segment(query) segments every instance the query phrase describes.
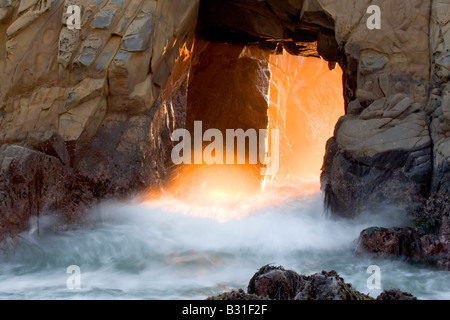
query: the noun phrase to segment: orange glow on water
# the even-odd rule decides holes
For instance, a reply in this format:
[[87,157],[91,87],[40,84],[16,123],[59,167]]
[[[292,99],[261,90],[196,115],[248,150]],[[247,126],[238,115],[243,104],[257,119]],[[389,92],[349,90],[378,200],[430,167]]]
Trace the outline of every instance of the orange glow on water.
[[271,56],[270,65],[272,76],[269,101],[269,129],[280,129],[280,169],[277,176],[261,178],[258,167],[249,165],[184,165],[178,168],[163,196],[147,200],[147,206],[161,206],[167,209],[191,215],[212,218],[221,221],[241,218],[258,209],[274,205],[295,197],[299,197],[319,192],[320,186],[319,177],[325,151],[326,142],[333,134],[335,124],[344,111],[344,104],[342,82],[342,70],[337,66],[332,72],[328,68],[328,63],[322,59],[298,57],[285,54]]
[[164,195],[157,198],[148,199],[143,203],[151,207],[163,207],[168,211],[181,212],[188,215],[215,219],[222,222],[232,219],[240,219],[259,209],[270,206],[291,198],[317,193],[318,181],[304,181],[299,180],[295,183],[285,183],[279,184],[275,182],[262,188],[260,184],[255,183],[256,179],[249,173],[253,170],[244,165],[219,165],[215,166],[205,165],[189,165],[182,168],[174,179]]

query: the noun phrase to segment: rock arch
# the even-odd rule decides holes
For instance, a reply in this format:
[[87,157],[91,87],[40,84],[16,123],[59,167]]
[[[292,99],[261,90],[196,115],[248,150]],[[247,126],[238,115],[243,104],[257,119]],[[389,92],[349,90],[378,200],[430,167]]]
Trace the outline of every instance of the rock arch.
[[[367,8],[373,1],[302,0],[266,1],[119,0],[4,1],[0,2],[0,180],[0,203],[2,234],[21,229],[30,215],[44,210],[61,209],[69,220],[99,198],[126,198],[150,187],[160,188],[170,172],[170,132],[185,125],[190,76],[199,56],[194,53],[199,30],[205,41],[232,42],[237,46],[258,43],[262,51],[275,50],[279,44],[293,54],[320,55],[330,62],[330,68],[336,62],[342,66],[346,115],[337,124],[334,137],[329,141],[323,167],[322,182],[328,204],[334,212],[346,216],[355,216],[366,206],[386,199],[409,210],[421,207],[421,201],[431,193],[442,192],[447,199],[450,186],[449,111],[449,4],[446,0],[377,1],[382,13],[382,30],[369,30],[366,25]],[[43,167],[40,173],[50,178],[41,185],[46,199],[35,212],[24,210],[30,203],[23,195],[34,190],[32,171],[25,172],[24,161]],[[68,30],[64,23],[65,8],[72,4],[82,6],[81,30]]]

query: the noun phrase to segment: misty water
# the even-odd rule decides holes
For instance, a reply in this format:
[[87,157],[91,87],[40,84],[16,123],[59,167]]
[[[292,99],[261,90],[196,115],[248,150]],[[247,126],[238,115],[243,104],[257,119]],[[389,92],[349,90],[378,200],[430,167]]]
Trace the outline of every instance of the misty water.
[[[183,204],[173,199],[151,205],[143,204],[105,204],[96,209],[96,222],[91,228],[56,232],[52,226],[52,217],[40,217],[39,233],[34,223],[0,253],[0,299],[203,299],[232,289],[247,288],[248,281],[260,267],[267,264],[280,265],[302,274],[310,274],[324,270],[335,270],[358,290],[375,297],[382,291],[367,289],[368,266],[376,264],[381,268],[381,289],[396,287],[412,293],[420,299],[450,299],[450,273],[433,269],[423,265],[412,265],[398,259],[376,259],[370,255],[355,254],[354,250],[360,231],[369,226],[391,226],[403,223],[402,218],[395,215],[395,210],[387,208],[378,213],[364,214],[353,220],[331,218],[324,214],[321,193],[305,196],[300,196],[263,207],[231,219],[218,219],[214,214],[208,215],[189,214],[189,210],[181,210]],[[80,289],[68,289],[67,281],[71,275],[67,273],[67,267],[75,264],[81,268]]]

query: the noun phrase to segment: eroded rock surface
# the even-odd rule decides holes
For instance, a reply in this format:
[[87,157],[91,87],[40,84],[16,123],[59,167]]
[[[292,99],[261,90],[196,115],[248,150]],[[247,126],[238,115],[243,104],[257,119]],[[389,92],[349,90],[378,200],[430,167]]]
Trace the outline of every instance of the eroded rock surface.
[[377,227],[373,227],[366,229],[361,232],[356,252],[370,252],[379,257],[399,257],[410,261],[424,263],[431,265],[444,270],[450,270],[450,224],[449,220],[450,210],[450,201],[441,192],[430,197],[420,211],[415,212],[413,218],[413,223],[411,227],[384,228]]
[[[190,63],[189,54],[193,44],[199,1],[157,1],[153,0],[95,1],[62,0],[56,1],[0,1],[0,123],[0,158],[3,164],[0,176],[3,199],[0,203],[1,226],[0,239],[26,226],[28,217],[47,211],[61,211],[70,221],[101,199],[126,199],[144,190],[161,188],[168,172],[171,143],[170,134],[175,128],[183,125],[187,87],[187,76]],[[67,17],[66,10],[69,5],[79,5],[81,9],[81,30],[70,30],[66,25]]]
[[[374,298],[364,294],[353,288],[351,284],[345,282],[343,278],[334,270],[322,272],[310,275],[300,275],[294,271],[285,269],[281,266],[278,267],[267,265],[260,268],[251,279],[248,286],[247,293],[241,288],[237,291],[225,292],[213,297],[209,297],[210,300],[259,300],[263,299],[280,300],[374,300]],[[384,290],[375,300],[415,300],[418,299],[410,293],[402,291],[396,288],[391,288],[388,290]]]
[[247,291],[250,294],[254,294],[258,296],[263,296],[277,300],[284,300],[293,299],[303,282],[303,279],[295,272],[291,270],[285,270],[282,266],[278,267],[267,265],[259,269],[250,280]]
[[[265,64],[267,56],[284,50],[292,54],[324,58],[332,69],[338,62],[342,69],[346,115],[337,124],[334,137],[328,142],[321,181],[328,207],[337,214],[349,217],[357,215],[365,208],[384,203],[393,204],[408,212],[420,210],[431,193],[448,199],[450,184],[450,166],[449,9],[449,0],[380,1],[382,20],[381,30],[370,30],[367,26],[369,0],[240,1],[142,0],[61,0],[57,1],[29,0],[14,1],[4,0],[0,3],[0,138],[4,160],[12,157],[11,163],[21,163],[37,153],[47,161],[35,161],[38,171],[45,171],[44,163],[51,162],[67,175],[70,187],[48,195],[48,204],[64,193],[67,212],[73,212],[71,203],[90,203],[102,198],[125,198],[149,188],[161,188],[169,172],[170,134],[174,128],[188,126],[189,106],[196,108],[189,95],[192,59],[195,65],[210,69],[211,80],[194,89],[213,94],[217,80],[230,81],[220,71],[233,72],[238,79],[229,85],[232,93],[221,92],[220,99],[227,98],[231,107],[195,111],[193,115],[202,115],[215,126],[222,113],[235,125],[259,128],[266,123],[267,104],[264,98],[270,76]],[[220,67],[217,58],[211,67],[205,59],[226,44],[239,49],[234,57],[221,57],[233,63]],[[69,4],[82,7],[81,30],[69,30],[65,24]],[[11,212],[12,203],[0,201],[0,213]],[[242,84],[257,83],[246,96],[241,90]],[[30,203],[25,211],[38,215],[37,206]],[[57,178],[42,181],[52,191]],[[9,147],[25,148],[23,152],[6,153]],[[1,190],[12,189],[14,184],[3,182]],[[248,102],[241,110],[237,103],[240,97]],[[17,223],[25,225],[17,212]]]

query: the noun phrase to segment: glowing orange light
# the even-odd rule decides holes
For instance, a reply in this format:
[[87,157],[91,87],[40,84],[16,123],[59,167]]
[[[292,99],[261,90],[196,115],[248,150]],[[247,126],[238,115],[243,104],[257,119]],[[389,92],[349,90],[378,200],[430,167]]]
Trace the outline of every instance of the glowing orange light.
[[240,219],[258,209],[270,206],[293,197],[316,193],[318,181],[298,181],[297,185],[284,183],[280,185],[274,182],[262,190],[255,185],[255,178],[248,173],[252,171],[245,165],[220,165],[216,166],[204,165],[189,165],[183,167],[168,189],[166,194],[158,199],[148,199],[144,204],[153,207],[162,207],[175,212],[181,212],[189,215],[215,219],[222,222],[232,219]]
[[[176,59],[176,62],[178,62],[181,58],[183,62],[184,62],[188,60],[190,56],[190,51],[187,46],[186,42],[185,42],[182,47],[179,48],[179,55]],[[177,41],[175,41],[174,46],[176,42]]]
[[344,105],[342,81],[342,71],[339,66],[330,72],[327,62],[321,59],[300,57],[285,53],[281,55],[272,55],[270,59],[272,78],[270,90],[269,127],[280,129],[282,137],[280,152],[281,171],[280,176],[289,177],[302,177],[306,179],[319,179],[325,149],[326,141],[333,135],[334,127],[340,116],[344,115]]
[[[269,121],[269,129],[280,129],[280,171],[276,177],[265,177],[261,179],[259,168],[249,165],[186,165],[179,167],[164,196],[145,202],[150,206],[162,206],[167,209],[191,215],[212,218],[222,221],[241,218],[258,209],[276,204],[291,198],[316,193],[320,190],[319,177],[327,139],[332,136],[335,124],[344,111],[342,80],[342,70],[338,67],[331,72],[328,68],[328,63],[322,59],[298,57],[285,54],[271,56],[270,63],[272,78],[270,88]],[[181,48],[180,57],[185,50]]]

